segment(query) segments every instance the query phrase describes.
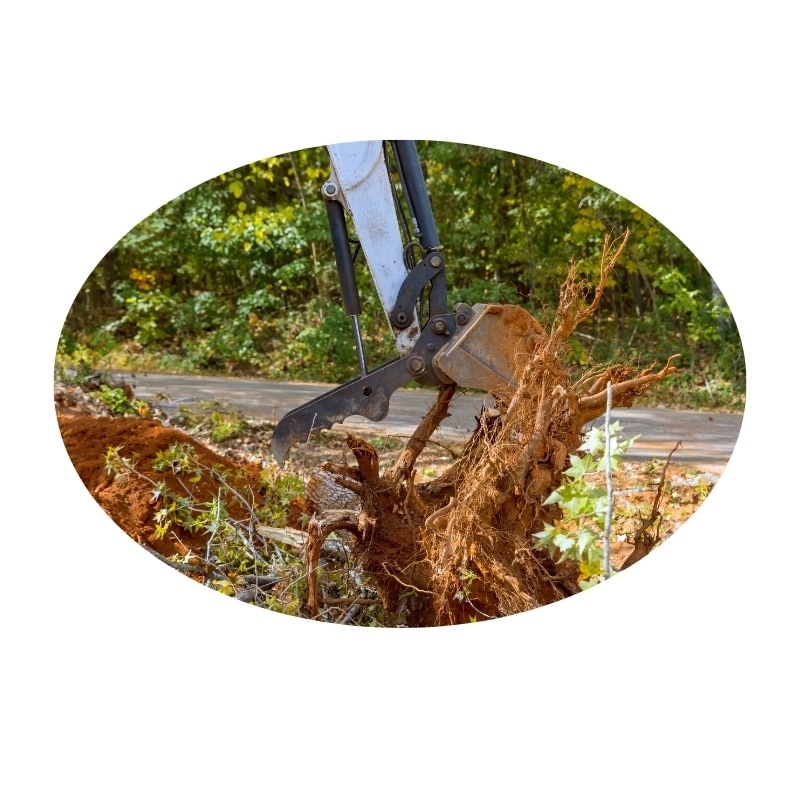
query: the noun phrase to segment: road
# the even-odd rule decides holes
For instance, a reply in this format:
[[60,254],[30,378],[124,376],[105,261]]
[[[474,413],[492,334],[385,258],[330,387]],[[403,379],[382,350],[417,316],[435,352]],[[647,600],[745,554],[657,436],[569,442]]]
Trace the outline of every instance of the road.
[[[641,435],[626,457],[635,460],[665,459],[678,440],[683,444],[673,456],[673,460],[718,472],[726,465],[740,432],[743,414],[639,407],[613,410],[611,419],[620,421],[627,436]],[[132,384],[138,397],[154,402],[166,411],[210,401],[226,402],[249,417],[267,419],[276,422],[287,412],[327,391],[333,385],[201,376],[118,372],[113,376]],[[435,391],[419,389],[399,389],[391,398],[389,415],[378,423],[359,416],[350,417],[334,429],[346,429],[360,434],[410,436],[435,397]],[[436,437],[441,442],[463,442],[471,434],[484,397],[477,394],[465,393],[456,397],[451,406],[451,416],[440,427]]]

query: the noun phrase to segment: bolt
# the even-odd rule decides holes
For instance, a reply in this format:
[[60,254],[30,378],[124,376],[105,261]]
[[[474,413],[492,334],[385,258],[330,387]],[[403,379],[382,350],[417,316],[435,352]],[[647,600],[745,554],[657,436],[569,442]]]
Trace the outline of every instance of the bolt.
[[438,334],[442,334],[447,331],[447,327],[445,321],[440,319],[436,319],[432,324],[432,328],[434,332]]
[[428,343],[426,347],[427,351],[429,352],[433,352],[435,349],[435,345],[432,343]]
[[463,313],[459,313],[456,318],[457,322],[460,326],[465,324],[467,320],[467,316]]
[[434,268],[437,268],[441,266],[442,262],[442,257],[435,255],[430,258],[429,264]]
[[409,318],[405,312],[400,312],[395,315],[396,324],[401,325],[405,324]]
[[333,183],[329,182],[324,185],[323,190],[327,196],[332,197],[336,195],[337,191],[337,187]]
[[408,369],[411,374],[416,375],[421,375],[425,370],[425,363],[423,358],[418,355],[413,355],[409,358],[408,365]]

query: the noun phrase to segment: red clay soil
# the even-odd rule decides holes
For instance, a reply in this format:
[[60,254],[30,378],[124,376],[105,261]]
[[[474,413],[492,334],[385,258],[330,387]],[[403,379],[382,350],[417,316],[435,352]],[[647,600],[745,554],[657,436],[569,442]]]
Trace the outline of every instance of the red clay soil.
[[[75,468],[87,489],[102,508],[131,538],[165,556],[184,555],[190,550],[200,553],[204,552],[206,536],[203,532],[192,532],[179,528],[159,538],[155,537],[155,515],[159,507],[153,499],[152,485],[146,478],[135,475],[114,476],[106,469],[106,455],[110,447],[119,448],[119,456],[131,459],[138,472],[156,482],[163,482],[175,493],[187,494],[177,477],[170,472],[157,472],[152,469],[152,462],[157,453],[177,443],[192,445],[198,463],[210,468],[218,466],[233,476],[229,482],[245,497],[254,499],[254,506],[262,501],[260,471],[257,465],[234,462],[215,453],[187,435],[155,420],[130,417],[63,416],[59,414],[58,421],[65,446]],[[216,497],[221,484],[204,472],[200,481],[191,485],[191,492],[197,503],[205,503]],[[239,513],[246,519],[246,510],[228,507],[227,511],[234,517]]]

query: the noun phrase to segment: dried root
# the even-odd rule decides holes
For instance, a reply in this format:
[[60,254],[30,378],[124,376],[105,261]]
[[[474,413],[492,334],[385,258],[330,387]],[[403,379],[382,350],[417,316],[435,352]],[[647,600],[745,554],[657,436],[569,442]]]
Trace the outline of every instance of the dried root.
[[533,320],[530,351],[518,374],[514,395],[498,403],[499,413],[485,413],[462,455],[445,474],[426,484],[415,484],[413,466],[419,454],[447,412],[455,387],[445,387],[392,469],[378,476],[377,456],[369,445],[352,437],[347,441],[359,466],[349,477],[361,486],[362,511],[357,524],[348,527],[356,533],[359,562],[378,587],[386,608],[395,614],[401,609],[406,624],[419,626],[453,624],[510,615],[551,603],[578,591],[576,566],[556,563],[545,552],[534,548],[533,534],[556,521],[557,507],[543,503],[562,482],[562,472],[581,443],[583,424],[601,415],[606,405],[606,382],[612,382],[613,406],[629,406],[653,384],[675,371],[672,357],[662,369],[638,372],[629,366],[613,366],[588,374],[575,384],[560,361],[570,335],[598,307],[606,281],[627,241],[627,233],[621,240],[605,242],[598,283],[592,296],[571,268],[562,288],[556,317],[548,332]]

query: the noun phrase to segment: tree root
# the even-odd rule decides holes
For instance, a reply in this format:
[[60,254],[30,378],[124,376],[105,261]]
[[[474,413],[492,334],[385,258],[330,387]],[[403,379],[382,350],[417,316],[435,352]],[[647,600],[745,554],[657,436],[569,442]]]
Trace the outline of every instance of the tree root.
[[559,307],[549,332],[533,319],[528,340],[532,345],[515,379],[516,390],[509,396],[495,398],[496,409],[484,412],[468,445],[443,476],[418,485],[413,465],[441,421],[447,417],[455,386],[444,387],[392,468],[379,476],[376,451],[363,441],[347,437],[358,467],[336,470],[357,485],[361,511],[325,522],[321,516],[309,534],[309,609],[316,614],[319,599],[311,568],[318,557],[320,540],[338,524],[355,533],[355,556],[376,587],[387,611],[411,626],[454,624],[509,615],[557,601],[579,591],[577,565],[568,563],[556,564],[545,551],[535,547],[534,534],[558,519],[558,507],[545,502],[560,483],[570,455],[578,453],[584,424],[602,414],[606,404],[606,384],[611,381],[613,406],[629,406],[655,383],[674,373],[673,357],[659,370],[638,371],[629,366],[609,366],[589,373],[574,383],[562,361],[569,335],[598,307],[604,286],[627,241],[627,233],[617,241],[606,237],[597,284],[592,295],[571,266],[561,290]]

